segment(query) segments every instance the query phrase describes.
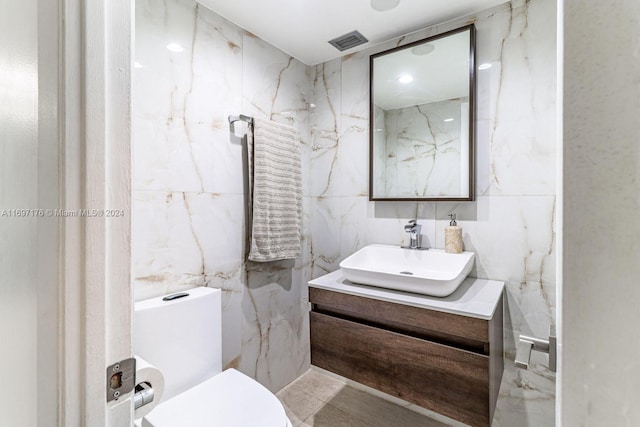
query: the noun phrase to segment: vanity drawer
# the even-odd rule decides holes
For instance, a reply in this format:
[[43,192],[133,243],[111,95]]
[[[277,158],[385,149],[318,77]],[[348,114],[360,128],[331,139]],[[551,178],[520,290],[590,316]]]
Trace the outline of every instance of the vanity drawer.
[[463,422],[472,426],[488,426],[492,409],[490,394],[490,358],[486,356],[344,319],[311,311],[310,316],[311,348],[311,363],[319,367]]
[[400,306],[396,303],[342,293],[318,288],[309,287],[309,300],[314,306],[314,311],[348,319],[400,333],[465,349],[486,355],[490,355],[490,336],[489,325],[486,320],[404,305]]

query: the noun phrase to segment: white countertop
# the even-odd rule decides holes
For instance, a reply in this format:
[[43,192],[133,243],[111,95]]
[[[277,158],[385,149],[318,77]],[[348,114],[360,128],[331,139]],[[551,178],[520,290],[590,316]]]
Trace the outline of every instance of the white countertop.
[[496,307],[501,297],[504,286],[503,282],[468,277],[455,292],[446,297],[435,297],[352,283],[345,278],[341,270],[333,272],[310,281],[308,286],[317,288],[406,305],[488,320],[492,318]]

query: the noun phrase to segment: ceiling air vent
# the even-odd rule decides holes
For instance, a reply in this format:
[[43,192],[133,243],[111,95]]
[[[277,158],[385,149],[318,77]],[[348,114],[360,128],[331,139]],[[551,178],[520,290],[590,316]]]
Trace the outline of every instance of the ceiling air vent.
[[344,51],[346,50],[365,43],[369,41],[361,34],[357,31],[353,31],[336,38],[329,41],[330,44],[340,51]]

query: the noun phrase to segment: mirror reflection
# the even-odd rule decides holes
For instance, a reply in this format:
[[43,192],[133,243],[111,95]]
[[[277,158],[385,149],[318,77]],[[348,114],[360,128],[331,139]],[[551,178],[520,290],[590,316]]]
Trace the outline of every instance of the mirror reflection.
[[473,104],[474,86],[473,75],[474,29],[472,25],[371,56],[371,137],[370,200],[473,200]]

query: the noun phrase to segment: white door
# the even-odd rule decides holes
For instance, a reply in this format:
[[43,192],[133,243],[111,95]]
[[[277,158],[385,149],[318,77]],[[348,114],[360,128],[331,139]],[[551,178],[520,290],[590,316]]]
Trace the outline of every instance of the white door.
[[0,205],[0,363],[3,368],[0,402],[1,424],[21,427],[42,426],[130,426],[132,411],[131,393],[107,404],[106,366],[131,356],[130,204],[130,93],[133,1],[127,0],[100,2],[80,0],[0,0]]
[[[38,217],[26,209],[38,207],[38,102],[37,5],[35,0],[26,0],[22,2],[3,0],[0,15],[0,154],[0,363],[3,368],[3,385],[0,389],[0,412],[9,425],[24,426],[35,426],[37,421],[37,401],[34,396],[38,389],[38,343],[39,313],[46,307],[38,304],[38,287],[36,266],[38,262]],[[56,381],[55,370],[52,375],[45,373],[48,381]]]

